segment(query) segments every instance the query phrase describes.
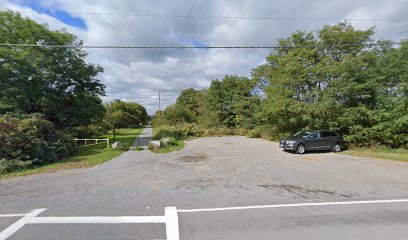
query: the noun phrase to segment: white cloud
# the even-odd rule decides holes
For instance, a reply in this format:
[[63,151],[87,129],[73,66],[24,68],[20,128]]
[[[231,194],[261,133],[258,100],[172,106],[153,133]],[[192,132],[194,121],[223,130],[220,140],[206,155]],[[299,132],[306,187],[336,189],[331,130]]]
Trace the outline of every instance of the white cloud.
[[[48,23],[52,29],[65,28],[76,35],[88,45],[123,45],[142,46],[165,45],[174,46],[186,44],[185,42],[197,41],[208,45],[241,46],[264,45],[275,45],[276,39],[287,37],[291,32],[301,29],[308,31],[319,29],[325,24],[332,24],[336,21],[249,20],[241,19],[220,19],[206,18],[205,16],[293,17],[298,18],[357,18],[361,19],[372,18],[386,18],[390,19],[405,18],[408,7],[408,1],[402,0],[389,1],[371,0],[349,0],[339,1],[309,0],[305,1],[293,0],[259,0],[255,1],[245,0],[227,0],[223,1],[207,0],[197,0],[184,36],[184,42],[179,40],[186,18],[166,17],[146,17],[80,14],[85,12],[183,15],[187,15],[192,5],[192,0],[139,0],[105,1],[95,0],[83,1],[61,0],[43,0],[42,5],[76,13],[74,17],[81,17],[87,25],[87,31],[67,25],[52,17],[36,13],[28,8],[15,5],[9,0],[0,0],[0,7],[23,12],[24,16],[30,17],[41,23]],[[249,75],[252,68],[263,62],[269,50],[232,49],[228,50],[159,50],[93,49],[89,51],[88,61],[99,64],[106,70],[99,77],[107,87],[107,95],[104,100],[119,98],[130,101],[136,101],[144,105],[152,115],[158,107],[158,91],[161,90],[162,107],[173,103],[181,90],[190,87],[201,89],[208,86],[211,80],[227,74]],[[379,21],[375,22],[355,21],[355,27],[366,28],[376,25],[377,38],[391,38],[408,37],[408,32],[399,35],[397,34],[408,30],[408,21]]]

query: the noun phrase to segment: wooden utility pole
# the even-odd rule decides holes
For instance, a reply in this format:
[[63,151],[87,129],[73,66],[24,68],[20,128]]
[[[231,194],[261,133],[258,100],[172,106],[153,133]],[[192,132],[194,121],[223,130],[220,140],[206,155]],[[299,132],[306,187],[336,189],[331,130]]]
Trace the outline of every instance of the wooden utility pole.
[[161,110],[161,102],[160,89],[159,92],[159,113]]

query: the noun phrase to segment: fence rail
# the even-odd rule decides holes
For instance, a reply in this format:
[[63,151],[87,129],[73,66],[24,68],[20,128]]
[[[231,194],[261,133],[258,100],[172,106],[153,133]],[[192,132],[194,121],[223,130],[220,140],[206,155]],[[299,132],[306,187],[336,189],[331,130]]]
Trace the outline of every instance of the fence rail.
[[[74,139],[75,147],[75,148],[82,147],[91,146],[95,145],[104,144],[106,143],[106,147],[108,150],[109,146],[109,138],[105,138],[107,139]],[[80,146],[78,146],[78,141],[83,141],[84,143],[84,145]],[[90,144],[86,144],[90,142],[93,142]]]

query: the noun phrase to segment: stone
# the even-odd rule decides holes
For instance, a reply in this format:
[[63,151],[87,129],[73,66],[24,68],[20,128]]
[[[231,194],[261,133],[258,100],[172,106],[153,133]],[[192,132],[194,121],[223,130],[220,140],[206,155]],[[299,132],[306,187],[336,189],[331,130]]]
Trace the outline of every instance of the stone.
[[167,146],[171,140],[170,138],[164,138],[160,141],[162,142],[164,146]]
[[154,147],[152,148],[157,149],[161,147],[161,142],[159,141],[151,141],[150,144]]
[[115,142],[112,144],[112,149],[114,149],[114,150],[119,148],[122,147],[122,143],[119,141]]

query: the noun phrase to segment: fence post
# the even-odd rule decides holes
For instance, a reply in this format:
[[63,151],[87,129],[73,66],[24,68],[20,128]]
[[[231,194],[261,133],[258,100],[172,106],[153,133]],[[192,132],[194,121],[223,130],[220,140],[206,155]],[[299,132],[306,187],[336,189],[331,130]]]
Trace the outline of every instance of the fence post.
[[77,139],[74,139],[75,148],[77,148]]
[[105,139],[107,140],[107,149],[109,149],[109,138]]

